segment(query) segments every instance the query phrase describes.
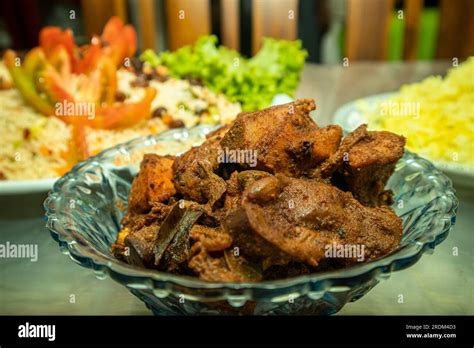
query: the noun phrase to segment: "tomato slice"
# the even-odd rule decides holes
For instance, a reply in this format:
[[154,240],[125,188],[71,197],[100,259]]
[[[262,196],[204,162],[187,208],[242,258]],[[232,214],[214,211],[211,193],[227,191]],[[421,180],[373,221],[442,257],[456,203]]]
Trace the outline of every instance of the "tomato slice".
[[[77,47],[71,29],[63,30],[57,27],[46,27],[41,30],[39,37],[40,46],[30,51],[25,59],[24,67],[16,66],[16,54],[12,51],[8,51],[5,55],[5,62],[12,76],[13,81],[25,99],[36,109],[46,115],[55,115],[65,122],[77,127],[87,126],[107,129],[128,127],[150,117],[151,104],[156,94],[154,88],[146,88],[144,98],[136,103],[116,103],[115,98],[117,87],[117,67],[122,64],[125,58],[134,56],[137,46],[137,39],[135,30],[132,26],[126,25],[117,17],[112,17],[107,23],[100,38],[96,36],[92,39],[89,46]],[[81,115],[83,109],[76,107],[78,102],[94,104],[94,115]],[[62,107],[63,113],[57,113],[58,107]],[[73,104],[74,108],[69,108]]]
[[115,105],[105,106],[100,107],[94,120],[87,120],[87,125],[93,128],[112,129],[129,127],[134,125],[141,121],[149,118],[151,114],[151,104],[157,93],[155,89],[151,87],[147,87],[145,90],[145,94],[141,101],[134,103],[123,103]]
[[137,47],[137,37],[135,29],[130,25],[125,25],[119,17],[111,17],[104,28],[101,38],[105,45],[105,49],[112,58],[117,67],[123,64],[126,57],[130,58],[135,54]]
[[94,37],[91,41],[91,45],[85,45],[79,48],[79,54],[83,59],[78,60],[76,65],[73,67],[74,73],[80,74],[89,72],[95,68],[97,62],[104,54],[102,47],[100,43],[100,39],[98,37]]
[[72,30],[70,29],[62,30],[61,28],[49,26],[44,28],[40,31],[39,40],[39,44],[48,58],[57,48],[59,46],[63,47],[67,52],[70,60],[71,66],[74,66],[76,62],[76,56],[77,48]]
[[[54,108],[48,99],[43,97],[37,92],[33,75],[25,73],[24,68],[17,64],[17,56],[15,52],[11,50],[7,50],[3,57],[6,66],[12,78],[14,85],[20,92],[25,101],[38,111],[46,115],[54,115]],[[29,61],[30,68],[33,66],[41,66],[40,61]],[[38,59],[38,56],[31,56],[31,59]]]
[[77,123],[78,124],[73,124],[72,129],[72,139],[71,146],[73,147],[71,156],[74,163],[87,159],[89,156],[89,151],[86,139],[85,129],[84,125]]
[[58,47],[63,47],[68,53],[73,73],[87,73],[95,68],[98,61],[104,55],[109,56],[117,67],[123,64],[125,57],[131,57],[135,54],[137,47],[137,37],[135,29],[130,25],[125,25],[119,17],[111,17],[105,26],[101,37],[94,36],[90,44],[79,48],[75,42],[73,33],[71,29],[62,30],[61,28],[49,26],[44,28],[40,31],[39,40],[40,46],[48,59]]
[[61,176],[67,172],[72,169],[73,166],[89,157],[89,152],[87,143],[86,139],[85,130],[84,126],[80,124],[72,124],[72,130],[71,137],[68,143],[68,148],[66,152],[62,153],[62,157],[66,160],[66,165],[58,168],[55,171]]
[[97,64],[98,66],[97,68],[100,73],[100,84],[99,82],[100,90],[100,94],[99,99],[100,103],[105,103],[108,105],[114,104],[115,100],[117,88],[117,69],[111,58],[103,56],[99,60]]
[[68,54],[66,50],[63,46],[58,46],[51,52],[47,63],[42,67],[38,73],[39,79],[37,86],[40,91],[44,93],[50,98],[51,102],[62,102],[64,101],[73,102],[74,98],[72,89],[72,77],[71,66]]

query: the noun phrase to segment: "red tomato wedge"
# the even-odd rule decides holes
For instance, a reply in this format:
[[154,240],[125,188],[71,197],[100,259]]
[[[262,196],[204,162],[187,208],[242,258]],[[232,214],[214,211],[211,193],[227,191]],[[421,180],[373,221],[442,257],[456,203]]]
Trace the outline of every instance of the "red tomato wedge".
[[141,101],[134,103],[123,103],[115,105],[105,106],[99,108],[96,118],[92,121],[88,120],[87,125],[93,128],[113,129],[118,128],[124,128],[132,126],[143,120],[148,119],[151,115],[151,104],[156,95],[156,89],[149,87],[145,89],[145,94]]
[[39,40],[39,44],[48,58],[59,47],[63,47],[68,53],[71,65],[74,66],[76,62],[76,54],[77,48],[72,30],[70,29],[62,30],[61,28],[49,26],[44,28],[40,31]]
[[39,46],[29,51],[23,61],[13,50],[7,50],[3,58],[12,78],[14,84],[27,103],[46,116],[54,116],[71,125],[72,134],[67,153],[64,154],[67,161],[67,167],[58,170],[64,171],[69,169],[76,163],[87,158],[89,154],[86,138],[86,127],[101,129],[112,129],[129,127],[149,118],[151,114],[151,104],[156,95],[156,90],[150,87],[145,88],[142,100],[134,103],[116,102],[117,80],[117,69],[124,64],[124,59],[134,57],[137,47],[137,36],[133,27],[125,24],[117,17],[112,17],[105,26],[102,34],[93,36],[90,43],[80,47],[76,45],[72,30],[49,26],[42,29],[39,35]]
[[112,17],[105,26],[101,37],[102,41],[106,44],[105,48],[117,66],[123,65],[125,58],[130,58],[135,54],[137,47],[137,39],[136,32],[132,26],[126,25],[117,17]]

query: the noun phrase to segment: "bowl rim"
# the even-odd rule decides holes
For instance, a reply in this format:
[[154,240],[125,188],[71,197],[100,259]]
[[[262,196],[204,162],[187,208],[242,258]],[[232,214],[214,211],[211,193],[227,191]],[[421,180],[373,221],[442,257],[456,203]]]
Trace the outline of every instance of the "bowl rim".
[[307,274],[289,278],[256,282],[207,282],[191,276],[178,275],[130,265],[111,256],[107,257],[101,252],[77,242],[71,234],[56,224],[58,220],[56,200],[61,193],[63,185],[90,164],[100,162],[114,154],[121,153],[138,145],[151,145],[176,138],[176,134],[187,133],[188,137],[194,135],[204,136],[219,127],[215,125],[200,125],[192,128],[171,129],[160,133],[140,137],[107,149],[76,165],[56,182],[44,202],[46,226],[64,253],[69,255],[73,260],[85,267],[94,269],[98,273],[102,272],[113,273],[153,281],[153,285],[157,282],[170,282],[187,288],[206,289],[221,289],[236,290],[255,289],[268,290],[278,288],[286,288],[308,283],[315,284],[323,284],[322,291],[335,287],[330,281],[347,281],[371,273],[376,277],[385,274],[404,269],[414,263],[398,266],[395,262],[409,258],[417,260],[427,251],[434,248],[445,239],[455,221],[458,202],[451,180],[427,160],[405,149],[404,159],[419,161],[431,171],[430,176],[443,181],[445,190],[444,197],[450,198],[451,206],[439,218],[445,222],[443,228],[439,229],[436,234],[429,234],[423,233],[416,241],[402,246],[381,258],[333,271]]

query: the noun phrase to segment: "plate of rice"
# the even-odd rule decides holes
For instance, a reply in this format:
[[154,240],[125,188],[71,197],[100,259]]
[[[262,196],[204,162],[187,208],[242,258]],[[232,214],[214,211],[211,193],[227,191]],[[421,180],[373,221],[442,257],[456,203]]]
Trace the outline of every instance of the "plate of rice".
[[339,123],[345,131],[351,131],[361,124],[366,122],[371,129],[386,130],[406,136],[407,142],[406,146],[409,150],[429,159],[440,169],[447,173],[456,184],[465,186],[474,187],[474,57],[471,57],[462,64],[449,70],[446,77],[436,76],[431,76],[418,83],[405,85],[397,92],[380,94],[359,99],[344,105],[335,112],[335,123]]
[[[46,191],[50,189],[55,180],[62,175],[67,164],[64,156],[71,138],[72,127],[58,118],[43,115],[26,103],[17,89],[9,88],[0,90],[0,155],[0,194],[10,194]],[[148,85],[156,89],[157,93],[152,103],[152,116],[130,127],[121,129],[97,129],[86,127],[86,136],[89,154],[94,155],[108,148],[141,136],[157,133],[171,128],[190,127],[200,124],[227,124],[241,111],[239,103],[231,103],[222,95],[217,94],[200,85],[194,85],[187,80],[169,78],[165,81],[149,80]],[[135,82],[137,78],[135,74],[126,70],[120,70],[118,74],[118,90],[125,95],[125,102],[141,99],[145,87],[137,86]],[[10,80],[4,65],[0,62],[0,75],[5,84]]]

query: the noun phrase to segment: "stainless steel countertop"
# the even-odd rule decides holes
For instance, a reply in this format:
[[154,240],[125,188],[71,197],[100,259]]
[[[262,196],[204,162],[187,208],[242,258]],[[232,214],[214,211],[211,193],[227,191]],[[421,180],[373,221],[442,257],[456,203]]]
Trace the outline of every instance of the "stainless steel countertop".
[[[0,315],[80,314],[85,315],[150,315],[149,310],[124,287],[110,279],[97,280],[91,270],[80,267],[60,252],[57,245],[44,226],[42,215],[43,194],[25,196],[0,196],[0,243],[37,244],[39,249],[38,262],[32,262],[27,259],[0,259]],[[431,314],[450,315],[474,314],[473,288],[474,262],[472,250],[474,250],[474,190],[456,186],[460,203],[456,224],[445,241],[437,247],[433,255],[424,255],[418,263],[406,270],[394,273],[391,278],[381,283],[357,302],[348,304],[341,310],[340,314],[352,315],[367,314],[408,315],[427,315]],[[444,72],[448,64],[444,62],[432,63],[399,63],[353,64],[349,68],[308,65],[305,69],[298,96],[316,98],[318,105],[317,117],[321,124],[327,124],[336,108],[346,102],[362,96],[396,89],[403,83],[419,80],[430,74]],[[404,303],[399,303],[399,294],[403,295]],[[453,255],[454,247],[458,248],[458,256]],[[75,299],[75,303],[71,303],[71,294]]]

